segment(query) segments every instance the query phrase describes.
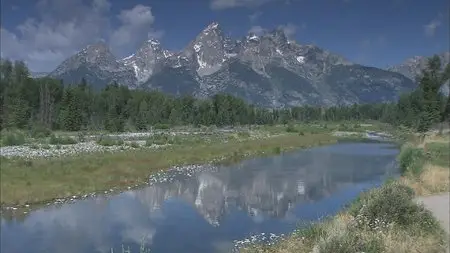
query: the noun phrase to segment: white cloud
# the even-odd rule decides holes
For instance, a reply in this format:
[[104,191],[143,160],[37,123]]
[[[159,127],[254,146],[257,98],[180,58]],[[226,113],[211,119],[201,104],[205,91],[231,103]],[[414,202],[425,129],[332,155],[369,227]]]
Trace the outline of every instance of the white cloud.
[[262,27],[260,26],[252,26],[249,31],[249,33],[252,33],[259,36],[263,34],[266,30]]
[[[288,24],[278,26],[278,29],[282,29],[284,33],[288,39],[292,39],[292,38],[298,31],[306,29],[306,24],[303,23],[300,27],[292,23],[288,23]],[[259,36],[260,35],[264,34],[264,33],[269,30],[265,28],[258,25],[255,25],[251,27],[248,32]]]
[[256,7],[272,1],[277,1],[275,0],[212,0],[210,4],[210,7],[214,10],[219,10],[231,8],[240,7]]
[[[1,31],[1,56],[15,60],[20,59],[26,62],[32,71],[51,71],[66,58],[88,45],[100,41],[109,42],[114,52],[121,56],[133,49],[149,36],[161,37],[163,32],[152,29],[155,18],[151,11],[151,6],[137,5],[131,9],[121,11],[118,16],[113,16],[110,11],[111,7],[109,0],[66,0],[39,0],[35,6],[38,15],[27,19],[13,29],[7,30],[2,26]],[[117,18],[119,22],[119,27],[112,28],[112,18]]]
[[424,24],[424,29],[425,35],[429,37],[433,37],[435,35],[437,28],[441,25],[441,21],[437,19],[433,20],[429,23],[425,25]]
[[[298,29],[299,28],[295,25],[291,23],[289,23],[285,25],[280,25],[279,28],[281,28],[284,32],[285,33],[286,37],[291,38],[295,35]],[[306,27],[306,25],[304,24],[302,24],[301,29],[305,29]]]
[[140,5],[136,5],[135,7],[129,10],[122,10],[118,17],[122,24],[119,28],[112,33],[111,40],[111,44],[115,47],[121,47],[125,45],[131,45],[134,47],[141,43],[145,39],[149,37],[158,38],[162,36],[162,32],[156,31],[149,29],[154,22],[155,18],[152,13],[151,8],[152,7]]

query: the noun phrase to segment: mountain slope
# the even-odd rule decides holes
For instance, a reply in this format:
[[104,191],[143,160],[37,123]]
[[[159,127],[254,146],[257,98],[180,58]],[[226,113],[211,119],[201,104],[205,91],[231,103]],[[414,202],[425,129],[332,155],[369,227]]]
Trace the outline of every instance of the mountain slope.
[[99,43],[90,45],[75,55],[67,59],[53,71],[48,76],[63,79],[65,83],[76,83],[80,82],[81,78],[85,78],[87,82],[91,84],[97,89],[101,88],[110,83],[115,82],[132,87],[134,87],[137,82],[135,74],[132,69],[128,68],[123,64],[117,60],[115,56],[111,52],[106,44],[102,43]]
[[[428,57],[422,56],[416,56],[406,60],[402,63],[398,65],[388,68],[389,71],[397,72],[402,74],[407,77],[413,80],[415,80],[416,77],[421,74],[421,70],[425,69],[427,65]],[[450,63],[450,52],[444,52],[440,54],[437,55],[440,57],[442,65],[444,66]]]
[[114,82],[135,88],[156,89],[176,95],[191,94],[197,97],[209,97],[220,92],[228,93],[242,98],[257,105],[271,107],[279,107],[303,105],[328,105],[391,101],[397,99],[401,92],[412,90],[416,86],[413,81],[395,72],[353,64],[341,56],[337,55],[313,45],[301,45],[289,40],[281,29],[276,29],[257,36],[251,33],[237,41],[225,34],[218,23],[211,23],[180,52],[172,52],[165,50],[157,40],[148,40],[133,54],[118,61],[104,44],[91,45],[62,63],[51,75],[67,82],[78,82],[83,77],[89,82],[100,88],[109,83]]

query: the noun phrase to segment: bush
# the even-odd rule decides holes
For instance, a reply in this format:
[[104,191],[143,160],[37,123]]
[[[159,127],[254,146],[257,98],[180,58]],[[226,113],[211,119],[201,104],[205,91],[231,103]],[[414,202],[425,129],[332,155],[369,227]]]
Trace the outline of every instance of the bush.
[[145,146],[150,146],[154,144],[157,145],[163,145],[171,143],[173,143],[173,140],[166,134],[156,134],[147,138]]
[[288,125],[286,129],[286,133],[287,132],[293,133],[298,132],[298,129],[295,128],[294,124],[290,123],[288,123]]
[[281,147],[275,147],[273,151],[274,151],[274,154],[280,154],[281,152]]
[[49,142],[50,144],[55,145],[67,145],[76,144],[77,142],[76,140],[70,137],[66,136],[57,136],[54,134],[53,133],[50,137]]
[[413,202],[414,193],[412,189],[396,182],[386,184],[379,188],[362,194],[357,201],[355,201],[348,211],[354,217],[359,228],[376,230],[386,228],[388,225],[393,224],[405,227],[418,225],[424,231],[436,231],[439,225],[430,212],[423,207]]
[[376,253],[383,252],[385,248],[382,238],[376,235],[377,234],[363,235],[360,231],[350,230],[343,233],[344,234],[334,235],[319,244],[319,253],[348,253],[353,252]]
[[404,174],[408,172],[415,176],[419,176],[423,168],[423,167],[425,160],[425,155],[422,149],[413,147],[414,146],[408,145],[404,145],[401,149],[400,153],[398,157],[399,166],[402,174]]
[[100,138],[95,142],[99,145],[104,146],[119,146],[124,144],[124,141],[121,139],[116,139],[109,136],[100,136]]
[[4,146],[17,146],[25,144],[26,140],[25,136],[22,132],[16,131],[11,132],[3,131],[1,134],[1,144]]
[[49,137],[52,133],[53,132],[49,129],[39,124],[37,125],[32,127],[30,131],[30,136],[34,138],[44,138]]
[[140,145],[136,142],[130,142],[129,145],[130,147],[135,148],[140,148]]
[[238,136],[242,138],[249,138],[250,137],[250,133],[246,131],[240,131],[239,133],[238,131]]

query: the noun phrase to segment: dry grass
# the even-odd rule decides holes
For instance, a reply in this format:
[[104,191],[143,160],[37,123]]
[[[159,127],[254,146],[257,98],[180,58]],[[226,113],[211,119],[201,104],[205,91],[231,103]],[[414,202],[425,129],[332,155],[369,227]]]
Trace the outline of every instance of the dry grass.
[[90,154],[71,157],[47,159],[40,159],[28,161],[21,159],[9,159],[1,158],[1,200],[3,205],[17,205],[43,202],[57,198],[61,198],[112,189],[121,190],[131,185],[140,184],[147,181],[149,175],[153,172],[179,165],[196,164],[201,164],[224,158],[223,162],[235,162],[250,156],[275,154],[285,150],[297,148],[303,148],[335,142],[335,138],[328,134],[309,134],[302,136],[295,134],[285,134],[263,139],[231,139],[226,142],[215,141],[210,143],[184,144],[177,145],[161,150],[141,150],[127,151],[116,153]]
[[440,166],[427,163],[418,178],[410,176],[405,176],[401,178],[402,182],[412,188],[418,196],[425,196],[450,191],[450,169]]
[[429,234],[419,235],[411,235],[410,231],[404,230],[397,229],[393,230],[389,230],[386,234],[382,234],[382,238],[386,253],[444,253],[445,251],[445,246],[439,238],[435,236]]
[[423,150],[427,155],[426,159],[420,169],[420,174],[416,175],[412,175],[411,173],[406,173],[400,180],[405,184],[414,189],[416,195],[423,196],[450,191],[450,148],[449,135],[440,135],[432,133],[425,136],[425,138],[420,142],[415,142],[415,147]]

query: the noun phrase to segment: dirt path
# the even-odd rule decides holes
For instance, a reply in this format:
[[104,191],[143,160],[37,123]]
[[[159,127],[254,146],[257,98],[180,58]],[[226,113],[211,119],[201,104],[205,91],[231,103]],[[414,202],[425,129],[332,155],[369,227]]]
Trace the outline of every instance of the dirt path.
[[[434,195],[425,197],[421,197],[417,198],[418,203],[423,203],[425,207],[429,209],[435,216],[441,224],[441,225],[450,235],[450,193],[443,193],[445,194]],[[450,249],[447,249],[447,252],[450,252]]]

